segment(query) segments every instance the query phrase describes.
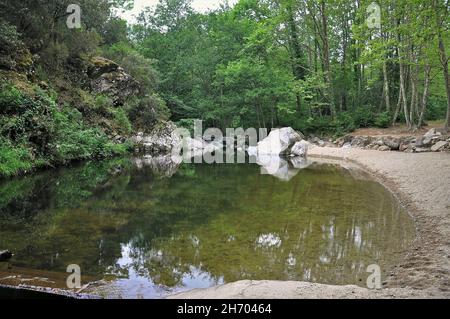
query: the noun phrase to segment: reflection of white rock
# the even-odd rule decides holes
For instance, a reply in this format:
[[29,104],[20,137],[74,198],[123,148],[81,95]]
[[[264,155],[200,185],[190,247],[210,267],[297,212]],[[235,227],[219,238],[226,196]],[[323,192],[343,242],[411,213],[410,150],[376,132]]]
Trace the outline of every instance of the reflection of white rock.
[[295,256],[291,253],[290,253],[287,260],[287,264],[292,267],[294,267],[295,266],[297,262]]
[[261,166],[261,175],[271,175],[279,179],[284,181],[288,181],[294,177],[298,174],[299,170],[294,168],[294,169],[289,166],[287,161],[277,156],[261,155],[257,157],[257,164]]
[[146,168],[150,168],[155,175],[166,177],[170,177],[175,174],[179,167],[182,162],[182,158],[178,156],[171,156],[169,155],[153,157],[149,155],[147,155],[141,158],[134,158],[134,163],[138,169]]
[[300,142],[302,140],[302,136],[296,131],[289,127],[290,128],[275,129],[271,131],[268,137],[258,143],[258,155],[272,155],[289,154],[292,147],[296,142]]
[[200,243],[200,241],[198,237],[194,235],[190,235],[190,239],[194,247],[199,247]]
[[305,159],[307,158],[296,156],[298,157],[293,157],[289,159],[289,162],[293,168],[298,169],[304,169],[310,166],[311,164],[312,163]]
[[275,247],[277,248],[281,246],[282,241],[280,237],[276,234],[268,233],[270,234],[263,234],[258,237],[256,241],[257,246],[264,248],[268,248]]

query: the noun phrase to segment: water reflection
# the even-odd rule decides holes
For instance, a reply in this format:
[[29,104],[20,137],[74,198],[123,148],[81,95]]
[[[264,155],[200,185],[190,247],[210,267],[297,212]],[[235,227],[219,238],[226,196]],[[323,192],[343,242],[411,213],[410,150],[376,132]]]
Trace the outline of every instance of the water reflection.
[[282,181],[288,181],[295,177],[299,173],[301,169],[307,168],[311,163],[302,157],[284,158],[276,155],[260,155],[256,157],[256,163],[261,166],[261,175],[271,175],[277,178]]
[[268,160],[264,169],[275,174],[261,175],[259,165],[185,165],[167,158],[142,158],[91,164],[11,181],[0,185],[0,248],[15,251],[12,266],[64,274],[67,264],[80,264],[83,274],[94,280],[106,279],[109,283],[95,288],[96,292],[115,297],[160,297],[170,292],[193,288],[201,288],[243,279],[302,280],[333,284],[359,284],[365,282],[367,265],[377,263],[386,269],[397,261],[410,243],[413,233],[412,221],[402,212],[390,194],[375,182],[356,178],[354,173],[336,166],[306,163],[301,160],[295,164],[276,160],[278,167]]

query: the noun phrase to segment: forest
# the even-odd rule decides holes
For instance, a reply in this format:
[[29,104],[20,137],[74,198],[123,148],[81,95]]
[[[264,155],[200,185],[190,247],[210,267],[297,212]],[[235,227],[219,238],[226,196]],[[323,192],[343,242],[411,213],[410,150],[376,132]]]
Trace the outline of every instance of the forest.
[[[403,124],[412,132],[426,125],[428,121],[440,121],[447,131],[450,123],[450,87],[448,70],[450,39],[449,0],[380,0],[376,2],[361,0],[239,0],[233,7],[225,2],[219,9],[201,13],[193,10],[191,0],[160,0],[156,6],[147,8],[136,17],[135,24],[122,19],[120,13],[132,8],[133,0],[0,0],[0,174],[8,177],[41,166],[55,165],[81,159],[94,158],[126,153],[130,145],[114,143],[116,135],[128,136],[139,130],[147,131],[170,120],[183,127],[190,128],[195,118],[203,120],[205,126],[223,128],[249,127],[270,128],[288,126],[308,134],[338,137],[362,127],[386,127]],[[118,64],[139,83],[139,92],[117,104],[108,96],[92,92],[86,84],[87,66],[92,57],[103,57]],[[74,2],[81,6],[81,28],[71,29],[67,27],[67,7]]]

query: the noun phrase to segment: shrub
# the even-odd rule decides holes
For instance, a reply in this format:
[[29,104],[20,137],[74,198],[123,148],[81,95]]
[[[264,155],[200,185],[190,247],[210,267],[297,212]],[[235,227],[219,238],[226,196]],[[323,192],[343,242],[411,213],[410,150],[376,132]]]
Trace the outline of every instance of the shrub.
[[374,125],[379,128],[388,128],[391,124],[391,120],[392,122],[391,116],[389,112],[382,112],[384,113],[377,114],[375,118]]
[[[191,135],[194,131],[194,121],[197,119],[193,119],[189,118],[190,119],[182,119],[180,120],[175,124],[179,127],[184,128],[190,131],[188,132],[191,132]],[[238,127],[237,125],[236,127]]]
[[139,99],[131,100],[127,105],[129,118],[135,126],[144,130],[152,127],[160,121],[167,121],[170,117],[170,112],[163,100],[157,95],[152,95]]
[[374,125],[374,118],[375,118],[371,108],[371,107],[366,106],[368,107],[360,107],[353,111],[353,116],[355,125],[359,128],[363,128],[370,127]]
[[33,143],[38,152],[45,152],[49,142],[51,140],[54,130],[52,116],[56,108],[56,104],[54,100],[39,89],[36,89],[35,96],[31,97],[23,94],[14,87],[8,85],[3,87],[0,93],[0,135],[7,138],[16,143],[24,142],[24,141]]
[[128,118],[127,113],[121,108],[117,108],[112,111],[115,125],[121,134],[129,135],[132,131],[132,125],[129,119]]
[[119,146],[109,141],[107,135],[99,129],[86,127],[82,121],[77,120],[80,116],[79,112],[72,109],[65,109],[55,114],[56,134],[51,146],[52,151],[51,156],[51,161],[58,163],[67,163],[74,160],[81,160],[93,158],[103,158],[118,154],[123,154],[129,146],[125,145]]
[[[93,158],[102,158],[126,153],[130,148],[129,144],[119,145],[111,142],[106,134],[98,128],[89,127],[84,123],[82,113],[74,108],[66,106],[59,110],[55,101],[57,96],[52,96],[36,87],[34,96],[25,95],[14,87],[10,85],[4,85],[0,91],[0,176],[12,176],[39,166],[51,164],[65,164],[75,160],[83,160]],[[117,126],[127,133],[131,132],[131,125],[123,109],[116,109],[112,114]]]
[[107,96],[103,95],[98,95],[95,97],[94,104],[94,108],[96,112],[96,113],[104,115],[108,114],[109,112],[110,107],[113,105],[113,101]]
[[20,173],[32,169],[33,165],[33,158],[30,150],[23,146],[13,146],[7,139],[0,138],[0,176],[7,177],[14,176]]

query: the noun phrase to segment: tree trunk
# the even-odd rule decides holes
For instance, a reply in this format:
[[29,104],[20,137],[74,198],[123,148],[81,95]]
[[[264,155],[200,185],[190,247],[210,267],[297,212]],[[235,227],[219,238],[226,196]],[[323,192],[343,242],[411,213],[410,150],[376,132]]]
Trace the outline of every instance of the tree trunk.
[[441,63],[443,67],[444,80],[445,82],[447,98],[447,113],[445,125],[445,129],[448,131],[450,127],[450,82],[448,66],[448,62],[449,58],[447,56],[445,49],[444,40],[443,42],[442,34],[439,34],[439,52]]
[[448,67],[449,58],[446,53],[444,41],[442,33],[443,22],[439,13],[443,14],[444,18],[448,16],[448,7],[444,5],[443,8],[438,8],[437,1],[435,0],[433,2],[433,8],[435,12],[436,16],[436,27],[438,31],[438,41],[439,55],[441,63],[443,68],[443,72],[446,89],[447,101],[447,114],[445,124],[445,129],[448,133],[450,126],[450,81]]
[[405,68],[403,62],[400,62],[400,91],[403,107],[403,111],[405,116],[406,124],[409,130],[411,128],[411,124],[409,116],[407,99],[406,95],[405,80]]
[[390,98],[389,84],[388,77],[387,68],[387,64],[385,61],[383,64],[383,70],[384,86],[384,90],[386,107],[386,111],[389,112],[391,111]]
[[327,11],[326,4],[324,0],[322,0],[320,4],[321,19],[323,36],[322,38],[323,42],[323,60],[324,70],[326,81],[329,87],[328,94],[329,95],[330,111],[332,117],[335,118],[336,114],[334,99],[334,93],[332,77],[331,73],[330,60],[330,55],[328,37],[328,24]]
[[429,90],[430,78],[431,68],[428,64],[425,68],[425,74],[424,91],[422,97],[420,114],[419,115],[418,125],[418,129],[422,128],[426,109],[428,100],[428,94]]
[[394,126],[396,123],[401,109],[402,103],[402,95],[400,91],[398,95],[398,100],[395,112],[393,118],[392,122],[392,126]]

